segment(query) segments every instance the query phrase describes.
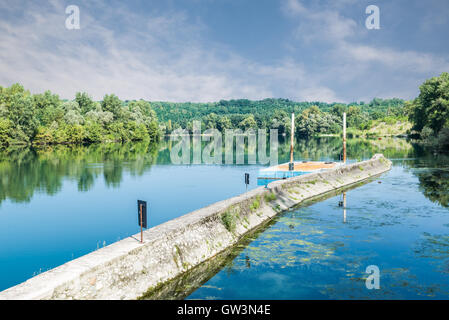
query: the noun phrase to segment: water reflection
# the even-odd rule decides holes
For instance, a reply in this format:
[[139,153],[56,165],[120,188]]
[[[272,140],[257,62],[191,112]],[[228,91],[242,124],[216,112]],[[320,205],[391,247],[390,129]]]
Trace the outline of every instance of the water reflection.
[[[86,146],[58,146],[36,149],[31,148],[23,149],[10,149],[0,152],[0,201],[10,199],[16,202],[25,202],[30,200],[36,190],[52,195],[60,191],[63,179],[67,178],[78,182],[78,191],[86,192],[91,189],[97,179],[102,176],[109,187],[119,187],[123,174],[124,169],[134,175],[141,175],[154,164],[170,164],[170,153],[172,142],[166,139],[159,144],[150,144],[146,142],[123,144],[102,144]],[[410,151],[410,146],[403,140],[363,141],[359,139],[348,140],[348,155],[353,158],[368,158],[380,150],[388,157],[406,156]],[[339,160],[341,152],[341,138],[328,137],[298,141],[295,145],[295,156],[300,159],[320,160],[325,159]],[[286,161],[289,156],[289,148],[288,141],[283,141],[280,136],[279,161]]]
[[[63,179],[76,180],[79,192],[88,192],[94,185],[96,180],[102,177],[108,187],[119,188],[125,170],[135,176],[140,176],[155,164],[171,165],[170,152],[173,143],[168,139],[164,139],[158,144],[151,144],[147,142],[120,144],[101,144],[86,146],[58,146],[35,149],[31,148],[23,149],[10,149],[0,152],[0,203],[7,198],[15,202],[29,202],[36,191],[43,192],[49,195],[53,195],[61,191]],[[420,167],[425,160],[426,165],[430,164],[439,169],[422,171],[412,170],[419,179],[422,191],[426,197],[446,207],[449,206],[449,160],[447,156],[440,156],[436,157],[431,153],[403,139],[387,138],[381,140],[375,139],[349,139],[347,145],[349,158],[358,160],[367,159],[376,153],[382,152],[389,159],[415,159],[411,161],[403,161],[403,165],[411,168]],[[307,160],[324,160],[337,161],[341,159],[342,145],[342,139],[338,137],[323,137],[296,141],[294,153],[296,159]],[[288,162],[290,151],[288,142],[281,135],[279,147],[279,162]]]
[[78,191],[83,192],[89,191],[99,177],[103,177],[107,186],[118,187],[123,177],[123,170],[127,171],[134,175],[141,175],[157,161],[157,145],[142,142],[129,144],[100,144],[88,146],[58,146],[39,149],[10,149],[0,153],[0,203],[7,198],[15,202],[29,202],[36,191],[43,192],[49,195],[53,195],[60,191],[65,178],[77,182]]
[[432,201],[440,204],[445,207],[449,207],[449,169],[434,169],[427,172],[422,172],[416,173],[419,179],[420,185],[420,189],[426,197]]
[[[189,299],[215,298],[220,299],[242,299],[249,297],[256,299],[443,299],[449,298],[448,258],[449,238],[447,234],[449,218],[447,209],[429,201],[420,192],[416,177],[411,173],[413,168],[398,165],[385,175],[355,189],[346,191],[348,204],[339,206],[344,194],[336,194],[316,202],[306,203],[298,209],[287,212],[275,218],[275,223],[253,240],[232,262],[228,262],[225,268],[207,281],[204,286],[189,295]],[[367,276],[365,270],[368,265],[377,265],[381,271],[381,290],[367,290],[365,283]],[[246,267],[247,256],[251,262],[251,270]]]

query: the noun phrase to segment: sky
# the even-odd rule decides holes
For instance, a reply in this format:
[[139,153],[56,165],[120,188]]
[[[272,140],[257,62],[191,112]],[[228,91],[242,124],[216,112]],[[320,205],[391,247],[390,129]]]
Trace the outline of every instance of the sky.
[[[419,94],[419,85],[427,79],[449,71],[449,1],[445,0],[218,0],[132,0],[125,1],[103,0],[50,0],[46,1],[0,0],[0,86],[6,87],[18,82],[34,94],[50,90],[62,98],[73,99],[76,92],[87,92],[98,101],[106,94],[114,93],[123,100],[142,99],[153,101],[194,102],[211,102],[223,99],[244,99],[286,98],[296,101],[348,102],[361,101],[368,102],[375,97],[413,99]],[[380,29],[368,29],[364,23],[369,16],[365,11],[369,5],[376,5],[380,10]],[[80,29],[68,29],[66,9],[70,4],[79,7]]]

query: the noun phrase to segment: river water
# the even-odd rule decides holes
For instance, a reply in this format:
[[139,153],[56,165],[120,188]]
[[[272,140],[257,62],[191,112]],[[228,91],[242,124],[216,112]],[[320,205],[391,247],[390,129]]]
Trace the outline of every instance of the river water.
[[[261,230],[251,235],[220,260],[208,262],[216,265],[211,272],[202,272],[200,281],[193,287],[185,283],[176,289],[178,298],[199,299],[400,299],[449,299],[449,190],[449,158],[431,154],[401,139],[363,140],[348,140],[348,156],[352,161],[366,159],[379,152],[393,160],[393,170],[369,182],[346,191],[347,207],[345,212],[337,205],[343,195],[331,194],[280,215]],[[212,203],[245,192],[244,173],[250,173],[250,189],[257,187],[256,176],[262,165],[171,165],[169,156],[171,145],[168,140],[156,145],[138,143],[123,145],[105,145],[8,150],[0,153],[0,291],[35,275],[138,232],[136,199],[148,201],[149,223],[151,227]],[[295,147],[295,160],[338,160],[341,153],[341,140],[337,138],[319,138],[298,142]],[[366,266],[378,266],[380,273],[380,289],[367,290],[365,282]],[[288,143],[280,143],[279,162],[287,162],[289,148]]]

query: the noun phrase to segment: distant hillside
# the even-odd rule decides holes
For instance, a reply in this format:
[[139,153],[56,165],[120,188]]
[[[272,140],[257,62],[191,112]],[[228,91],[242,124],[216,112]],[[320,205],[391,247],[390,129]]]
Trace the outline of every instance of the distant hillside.
[[370,103],[356,102],[348,104],[316,102],[297,102],[287,99],[266,99],[258,101],[243,99],[204,103],[192,103],[150,102],[152,108],[156,113],[159,121],[168,132],[178,127],[191,128],[192,120],[202,120],[206,127],[222,129],[227,128],[242,128],[254,126],[260,128],[272,128],[276,121],[285,127],[289,125],[286,120],[293,111],[297,117],[305,110],[315,106],[323,113],[331,113],[340,118],[343,110],[361,119],[354,121],[349,121],[350,125],[371,120],[378,120],[388,117],[403,117],[405,100],[399,99],[383,99],[375,98]]

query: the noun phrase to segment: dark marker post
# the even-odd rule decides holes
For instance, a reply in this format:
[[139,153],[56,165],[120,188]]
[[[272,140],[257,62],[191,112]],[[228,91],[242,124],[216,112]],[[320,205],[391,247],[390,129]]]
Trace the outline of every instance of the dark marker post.
[[137,201],[138,207],[138,225],[140,226],[141,230],[141,243],[143,243],[143,228],[147,228],[147,202],[145,201],[139,200]]
[[246,191],[248,190],[249,180],[249,173],[245,173],[245,179]]

